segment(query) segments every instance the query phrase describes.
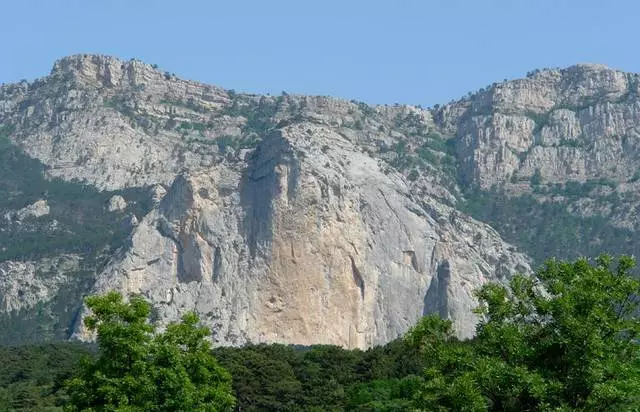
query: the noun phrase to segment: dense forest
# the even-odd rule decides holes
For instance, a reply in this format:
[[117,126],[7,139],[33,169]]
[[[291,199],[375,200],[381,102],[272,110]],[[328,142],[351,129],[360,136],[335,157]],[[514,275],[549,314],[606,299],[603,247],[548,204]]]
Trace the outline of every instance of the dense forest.
[[[384,346],[373,348],[366,351],[345,349],[333,346],[296,347],[281,345],[251,345],[239,348],[215,348],[213,353],[221,365],[229,371],[233,378],[233,387],[238,411],[331,410],[408,410],[412,394],[422,381],[421,375],[423,362],[417,351],[409,348],[403,340],[397,340]],[[4,360],[0,365],[0,411],[61,411],[67,399],[63,383],[78,372],[78,362],[84,356],[95,356],[95,348],[73,343],[58,343],[35,346],[0,347],[0,357]]]
[[640,322],[634,315],[639,307],[640,280],[631,274],[635,264],[633,258],[602,256],[594,260],[581,259],[571,262],[550,260],[533,276],[516,275],[508,285],[488,283],[477,291],[480,320],[474,340],[456,340],[450,321],[427,315],[404,336],[386,345],[362,351],[329,346],[300,347],[271,344],[211,348],[206,338],[209,332],[192,312],[160,333],[149,321],[152,306],[139,296],[125,301],[117,292],[87,298],[86,302],[93,314],[84,320],[88,329],[97,333],[97,345],[70,343],[0,348],[0,411],[323,411],[524,411],[634,411],[640,409]]

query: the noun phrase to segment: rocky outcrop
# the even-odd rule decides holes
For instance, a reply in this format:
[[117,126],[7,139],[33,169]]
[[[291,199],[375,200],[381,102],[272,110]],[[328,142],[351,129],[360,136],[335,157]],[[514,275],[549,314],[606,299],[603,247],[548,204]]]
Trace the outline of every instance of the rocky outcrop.
[[0,262],[0,313],[9,313],[32,308],[39,304],[48,302],[55,297],[61,285],[68,281],[68,274],[79,268],[79,260],[77,256],[70,255],[53,258],[48,258],[37,261],[6,261]]
[[[640,230],[637,208],[640,204],[640,118],[639,75],[615,70],[602,65],[582,64],[563,69],[547,69],[530,73],[527,78],[495,84],[458,102],[435,109],[433,115],[439,131],[450,136],[455,143],[458,166],[457,173],[462,185],[488,191],[502,192],[512,197],[531,194],[541,204],[548,201],[564,204],[571,215],[583,218],[604,218],[611,227],[633,231],[623,236],[631,236]],[[594,233],[595,242],[599,242],[599,235]],[[631,253],[628,247],[623,253]]]
[[110,198],[107,206],[107,210],[110,212],[122,211],[126,209],[127,208],[127,204],[126,200],[121,196],[119,195],[115,195]]
[[[294,125],[270,133],[250,156],[245,167],[223,164],[201,172],[178,177],[158,207],[143,220],[134,233],[131,247],[118,256],[99,276],[95,292],[114,289],[146,296],[156,304],[162,324],[176,319],[187,310],[196,309],[206,324],[213,326],[215,341],[222,344],[241,344],[246,342],[329,343],[352,347],[366,347],[394,339],[415,323],[422,314],[434,312],[453,319],[460,337],[471,337],[475,326],[473,289],[486,281],[503,279],[517,271],[530,271],[526,257],[504,244],[493,230],[431,199],[414,199],[403,177],[396,173],[385,174],[377,161],[359,151],[358,147],[340,135],[313,124]],[[80,328],[78,335],[87,337]]]
[[[456,179],[458,173],[483,187],[518,176],[525,177],[538,166],[535,155],[564,166],[559,143],[582,139],[585,130],[601,130],[604,108],[578,112],[570,104],[584,104],[588,96],[602,95],[613,102],[621,101],[634,82],[601,68],[573,69],[577,80],[571,84],[563,71],[542,72],[531,79],[497,86],[467,100],[433,111],[407,105],[375,106],[325,97],[247,95],[181,79],[138,61],[123,61],[106,56],[80,55],[58,60],[50,76],[32,82],[0,87],[0,133],[44,165],[47,177],[82,183],[120,193],[99,203],[99,209],[132,236],[117,250],[96,247],[93,286],[73,288],[74,293],[119,290],[126,294],[139,293],[154,302],[156,319],[162,326],[195,309],[219,344],[241,344],[246,342],[325,343],[364,348],[399,337],[425,313],[437,313],[452,320],[460,337],[472,336],[475,324],[473,290],[489,280],[503,281],[516,272],[530,272],[529,259],[501,239],[496,231],[455,209],[461,190]],[[15,297],[20,288],[39,284],[36,276],[24,275],[25,283],[8,289],[12,308],[18,308]],[[28,261],[12,263],[12,273],[29,272]],[[74,336],[90,338],[75,315]],[[534,154],[539,142],[557,150]],[[83,266],[84,279],[74,275],[64,281],[89,283]],[[148,197],[124,193],[143,188]],[[28,302],[50,298],[36,293]],[[623,117],[631,122],[635,112],[626,111]],[[549,116],[542,127],[537,115]],[[89,210],[77,219],[91,219]],[[43,283],[55,295],[56,286]],[[554,172],[544,172],[544,179],[551,179]]]
[[18,210],[7,212],[4,216],[6,221],[21,221],[27,218],[37,218],[48,215],[50,211],[50,208],[46,200],[41,199],[36,202]]
[[539,169],[544,181],[554,183],[575,180],[583,181],[594,178],[606,178],[625,181],[632,177],[640,165],[638,159],[640,108],[638,101],[639,75],[614,70],[601,65],[578,65],[563,69],[545,70],[534,73],[525,79],[500,83],[459,102],[437,109],[435,116],[440,127],[456,137],[462,177],[466,182],[487,189],[494,185],[529,179]]
[[155,205],[156,204],[159,203],[165,195],[167,191],[166,190],[162,185],[155,185],[151,188],[150,195],[151,199]]
[[[15,125],[14,139],[29,155],[38,159],[46,165],[50,176],[85,181],[103,189],[116,189],[158,183],[170,183],[180,170],[210,166],[211,159],[184,149],[187,137],[179,127],[184,123],[197,122],[201,125],[210,121],[208,113],[228,101],[227,93],[219,88],[179,79],[174,76],[166,75],[149,65],[136,60],[124,61],[107,56],[87,55],[75,55],[57,61],[49,77],[21,87],[5,87],[0,94],[0,106],[8,108],[3,116],[4,121]],[[232,126],[220,120],[200,139],[210,140],[229,131]],[[211,147],[196,142],[191,144],[204,152],[211,152]]]

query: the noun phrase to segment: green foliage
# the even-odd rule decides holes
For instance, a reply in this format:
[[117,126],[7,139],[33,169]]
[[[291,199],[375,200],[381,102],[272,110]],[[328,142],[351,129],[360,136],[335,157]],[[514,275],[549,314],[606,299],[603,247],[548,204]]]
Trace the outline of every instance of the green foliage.
[[408,342],[422,349],[428,363],[425,373],[425,382],[416,399],[417,406],[426,410],[512,411],[605,411],[638,410],[640,406],[640,322],[635,316],[639,305],[640,281],[629,273],[635,264],[631,258],[621,257],[614,268],[611,257],[604,255],[592,263],[582,258],[574,262],[549,261],[534,277],[518,275],[511,280],[508,287],[502,284],[486,284],[477,293],[480,303],[477,311],[481,318],[475,340],[463,344],[452,338],[450,322],[431,317],[424,318],[407,336]]
[[230,147],[236,149],[238,148],[238,140],[231,136],[223,135],[225,136],[221,136],[216,139],[216,143],[221,153],[225,153],[226,152],[228,147]]
[[115,110],[130,120],[132,123],[136,121],[136,116],[135,107],[136,106],[132,107],[133,102],[130,96],[122,95],[116,95],[105,99],[103,103],[104,106]]
[[9,136],[15,132],[15,126],[11,124],[0,124],[0,148],[4,148],[6,146],[10,146],[11,144],[9,140]]
[[431,150],[447,154],[451,156],[455,156],[455,139],[452,138],[446,139],[441,135],[439,133],[431,131],[425,136],[425,140],[423,144],[420,149],[431,149]]
[[[563,259],[575,259],[581,256],[594,256],[604,252],[620,254],[640,255],[640,240],[634,232],[627,229],[615,227],[603,216],[580,217],[568,212],[564,202],[547,201],[542,202],[530,195],[511,197],[503,193],[495,191],[489,192],[477,191],[467,194],[467,201],[462,206],[462,210],[479,220],[490,224],[508,241],[528,253],[538,265],[553,256]],[[577,183],[574,190],[573,184],[568,184],[569,188],[559,188],[557,192],[567,195],[583,193],[583,184]]]
[[530,182],[532,186],[539,186],[542,181],[542,176],[540,170],[541,169],[536,168],[532,176],[531,177]]
[[243,127],[243,134],[256,133],[261,137],[265,135],[269,130],[275,126],[274,117],[278,111],[285,96],[279,96],[275,102],[269,99],[263,97],[258,101],[251,99],[247,99],[240,95],[232,95],[232,103],[223,110],[222,114],[235,117],[240,116],[248,119]]
[[186,101],[181,100],[177,100],[165,98],[160,100],[160,103],[170,106],[174,106],[181,107],[200,113],[207,113],[207,108],[196,102],[193,97],[189,97]]
[[351,102],[357,105],[359,110],[362,112],[363,116],[368,117],[374,116],[376,113],[374,106],[372,106],[366,103],[353,100]]
[[93,314],[84,320],[88,330],[97,332],[99,350],[97,358],[84,360],[78,375],[67,382],[69,400],[65,410],[72,411],[116,410],[137,411],[219,411],[232,410],[234,399],[231,393],[231,378],[211,354],[209,345],[205,338],[209,335],[208,329],[197,326],[198,318],[193,312],[185,315],[180,323],[171,323],[164,333],[154,335],[155,329],[148,321],[152,307],[140,297],[134,297],[126,304],[118,293],[113,292],[103,296],[90,296],[85,302]]
[[0,347],[0,403],[0,411],[62,411],[62,404],[65,398],[61,383],[77,372],[78,362],[82,356],[90,355],[90,348],[84,345],[73,343],[59,343],[37,346]]
[[429,164],[436,165],[438,165],[440,161],[440,157],[436,154],[435,154],[433,149],[430,148],[425,146],[422,146],[417,149],[417,153],[419,157],[419,158],[423,160]]
[[559,143],[559,146],[568,147],[576,147],[574,148],[583,147],[588,147],[589,143],[579,138],[577,139],[561,139]]
[[241,348],[215,348],[214,353],[221,363],[233,375],[233,385],[237,400],[237,409],[244,411],[338,411],[346,410],[377,411],[405,410],[409,404],[417,382],[423,382],[419,375],[423,365],[419,352],[400,339],[383,346],[372,348],[366,351],[348,350],[333,346],[315,346],[308,348],[296,348],[279,345],[251,345]]
[[407,142],[405,141],[399,141],[392,146],[392,150],[396,152],[397,153],[399,157],[403,156],[407,154]]
[[[575,103],[563,103],[555,105],[552,110],[565,109],[577,112],[581,111],[601,103],[603,99],[606,99],[605,96],[585,96]],[[621,101],[625,101],[625,97],[623,94]]]
[[416,375],[409,375],[401,379],[395,378],[383,380],[377,380],[362,383],[352,386],[348,395],[349,400],[346,406],[346,410],[361,411],[392,412],[403,412],[412,409],[412,399],[414,395],[421,387],[424,383],[424,379]]
[[401,172],[410,170],[408,177],[411,180],[418,177],[416,168],[424,170],[430,165],[440,169],[445,184],[455,182],[456,170],[456,163],[455,158],[452,154],[455,149],[453,138],[445,141],[438,133],[431,133],[420,147],[416,149],[412,149],[405,140],[399,141],[387,148],[381,149],[381,152],[389,150],[394,151],[397,156],[390,164]]
[[[214,348],[213,353],[223,367],[231,372],[233,377],[233,390],[237,399],[236,411],[323,411],[327,410],[386,411],[409,411],[413,395],[425,380],[420,376],[424,365],[421,353],[406,343],[402,338],[382,346],[375,347],[366,351],[348,350],[333,346],[298,347],[279,345],[251,345],[240,348],[226,347]],[[0,351],[4,364],[0,366],[0,410],[11,410],[22,403],[35,406],[16,410],[32,411],[61,410],[68,397],[62,384],[64,380],[81,372],[77,361],[81,356],[92,355],[92,360],[84,361],[85,365],[98,360],[89,347],[78,344],[60,344],[52,347],[24,346]],[[149,350],[146,360],[156,352]]]
[[[640,322],[632,316],[638,312],[640,280],[630,276],[634,261],[623,256],[616,265],[605,255],[592,264],[583,258],[571,263],[551,260],[532,277],[517,275],[506,285],[489,283],[478,291],[480,321],[475,339],[461,342],[454,337],[451,321],[426,315],[404,338],[366,351],[348,350],[333,346],[294,347],[281,345],[251,345],[240,348],[221,347],[210,350],[204,339],[208,330],[198,327],[195,315],[187,315],[182,323],[170,325],[165,333],[153,336],[154,329],[147,321],[151,307],[138,297],[125,304],[117,293],[86,300],[94,314],[85,323],[98,333],[100,349],[95,357],[83,361],[65,391],[51,383],[73,374],[77,353],[59,353],[56,359],[29,360],[30,349],[10,349],[4,370],[0,367],[0,409],[5,405],[22,410],[54,410],[68,400],[67,410],[81,410],[93,405],[95,410],[209,410],[210,403],[229,406],[234,391],[237,411],[403,411],[408,410],[459,411],[597,411],[637,410],[640,396]],[[232,387],[230,377],[222,368],[232,372]]]
[[[75,273],[68,273],[73,277],[68,282],[62,285],[55,298],[45,303],[39,303],[32,307],[0,315],[0,345],[12,345],[29,343],[34,344],[44,342],[58,341],[68,339],[77,314],[84,291],[89,289],[93,284],[92,272],[82,268]],[[47,276],[47,274],[40,274],[40,276]]]
[[411,168],[415,166],[421,166],[422,160],[413,154],[409,148],[407,142],[402,140],[395,143],[389,147],[389,150],[394,151],[397,155],[391,163],[391,165],[400,171],[404,171]]
[[[131,213],[140,219],[152,208],[152,202],[147,188],[135,188],[116,191],[100,191],[91,186],[76,182],[66,182],[60,179],[50,179],[45,176],[45,166],[35,159],[31,158],[9,140],[14,127],[6,124],[0,127],[0,215],[20,209],[40,199],[45,199],[50,207],[50,214],[41,217],[23,219],[18,225],[5,219],[0,219],[0,260],[33,260],[70,253],[78,254],[82,259],[79,269],[74,273],[68,273],[70,281],[61,287],[57,297],[40,308],[34,308],[0,315],[0,326],[4,332],[0,336],[0,344],[34,343],[68,338],[69,329],[80,306],[81,297],[92,284],[92,276],[115,250],[125,244],[132,229],[127,220]],[[105,207],[110,197],[117,194],[122,195],[128,202],[127,209],[121,212],[109,212]],[[37,276],[49,276],[46,272]]]
[[[32,259],[62,253],[94,253],[109,245],[113,248],[120,247],[129,234],[130,228],[123,224],[124,214],[107,212],[105,205],[110,197],[119,193],[131,202],[128,211],[140,217],[148,212],[152,206],[146,190],[142,188],[119,191],[100,191],[91,186],[80,183],[66,182],[60,179],[47,179],[44,174],[45,168],[39,161],[29,157],[18,147],[10,143],[5,136],[0,136],[0,213],[4,213],[24,207],[42,198],[46,199],[50,207],[50,214],[35,221],[26,221],[28,227],[38,227],[38,230],[25,230],[25,227],[8,227],[0,233],[0,260],[15,259]],[[58,229],[45,229],[54,226]]]
[[538,134],[542,129],[542,128],[548,124],[551,111],[544,113],[539,113],[531,111],[526,111],[525,115],[534,121],[535,125],[534,124],[533,134]]
[[291,411],[296,410],[296,399],[303,387],[296,377],[293,367],[298,363],[293,349],[282,345],[261,345],[242,349],[226,348],[217,348],[214,352],[221,363],[233,375],[233,385],[239,410],[272,410]]

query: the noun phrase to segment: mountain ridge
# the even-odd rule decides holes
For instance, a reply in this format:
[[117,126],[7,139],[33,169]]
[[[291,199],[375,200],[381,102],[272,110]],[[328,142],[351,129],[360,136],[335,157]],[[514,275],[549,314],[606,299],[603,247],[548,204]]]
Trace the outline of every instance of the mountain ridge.
[[[453,320],[460,337],[471,337],[475,323],[473,289],[489,280],[503,281],[516,272],[530,272],[531,259],[500,237],[505,236],[539,261],[549,250],[539,250],[542,236],[548,236],[547,247],[560,249],[566,240],[547,220],[549,206],[576,237],[582,232],[622,239],[622,231],[635,246],[634,196],[633,168],[640,165],[633,152],[621,157],[622,145],[601,148],[592,142],[613,137],[613,131],[625,130],[628,148],[635,148],[635,125],[640,122],[636,75],[615,71],[599,65],[581,65],[535,72],[525,79],[499,83],[457,102],[428,109],[407,105],[378,106],[321,96],[244,94],[178,78],[139,61],[96,55],[75,55],[57,60],[50,75],[34,82],[0,86],[0,115],[8,156],[20,164],[15,145],[42,165],[45,181],[60,182],[50,194],[80,182],[108,198],[119,195],[118,208],[81,209],[101,227],[118,224],[120,235],[79,247],[51,249],[9,259],[9,267],[29,267],[30,273],[0,269],[3,293],[25,289],[53,291],[32,295],[20,306],[6,306],[0,320],[14,329],[25,323],[44,330],[43,339],[73,336],[89,339],[80,322],[83,311],[79,298],[66,299],[54,293],[67,281],[76,296],[114,288],[125,293],[142,293],[157,305],[157,322],[163,325],[193,308],[213,330],[216,343],[238,345],[246,342],[329,343],[362,348],[386,342],[405,332],[423,314],[436,312]],[[54,201],[51,214],[22,223],[6,222],[4,230],[29,239],[80,230]],[[56,256],[69,256],[79,263],[75,273],[54,272],[44,263]],[[24,208],[40,199],[19,186],[7,191],[8,199]],[[533,229],[517,217],[525,198],[530,219],[542,222]],[[624,182],[604,166],[614,158],[627,177]],[[583,241],[561,251],[570,254],[598,247]],[[89,204],[100,196],[66,188]],[[581,196],[564,194],[567,185],[574,192],[589,183],[589,191]],[[625,197],[614,210],[612,193]],[[567,172],[567,165],[581,165],[576,174]],[[596,226],[588,215],[603,217]],[[17,210],[5,205],[2,214]],[[583,141],[597,148],[581,147]],[[615,251],[627,251],[623,243]]]

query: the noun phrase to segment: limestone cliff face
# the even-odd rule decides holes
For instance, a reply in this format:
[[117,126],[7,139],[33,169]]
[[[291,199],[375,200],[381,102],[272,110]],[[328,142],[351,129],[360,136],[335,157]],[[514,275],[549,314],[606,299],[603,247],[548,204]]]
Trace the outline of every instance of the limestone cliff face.
[[69,281],[67,272],[75,270],[79,265],[78,256],[70,255],[36,261],[6,261],[0,262],[0,312],[17,312],[34,307],[40,303],[50,301],[58,292],[59,288]]
[[[156,303],[161,322],[174,320],[187,310],[196,309],[205,322],[213,326],[215,341],[226,344],[240,344],[246,342],[330,343],[351,347],[365,347],[389,341],[403,333],[424,314],[434,312],[453,319],[460,336],[471,337],[476,320],[470,310],[476,305],[471,290],[488,280],[502,279],[516,271],[529,271],[527,259],[502,242],[494,231],[435,201],[413,198],[401,174],[384,174],[377,161],[363,153],[342,136],[311,124],[290,126],[270,133],[240,167],[224,164],[193,174],[178,177],[157,208],[144,218],[133,234],[132,244],[100,274],[94,291],[118,289],[128,293],[142,293]],[[330,149],[320,150],[325,143]]]
[[562,182],[569,180],[584,180],[594,177],[604,177],[617,180],[631,178],[637,169],[638,125],[640,121],[640,104],[638,99],[639,75],[617,71],[600,65],[578,65],[562,70],[557,69],[535,72],[525,79],[496,84],[462,101],[438,109],[435,114],[440,126],[458,139],[458,149],[462,176],[466,181],[484,188],[522,178],[527,179],[539,168],[545,181]]
[[[221,89],[175,78],[169,74],[165,75],[146,64],[133,60],[127,62],[107,56],[75,55],[56,62],[50,76],[32,83],[4,87],[0,114],[4,114],[3,121],[16,126],[15,140],[31,156],[38,159],[47,166],[49,176],[69,180],[76,179],[89,182],[102,189],[114,189],[158,183],[169,184],[181,169],[207,167],[211,163],[208,158],[184,149],[188,144],[176,126],[184,122],[208,122],[207,113],[229,100]],[[228,127],[222,118],[207,132],[212,135],[221,134]]]
[[[617,71],[601,65],[582,64],[563,69],[548,69],[532,72],[524,79],[495,84],[458,102],[435,109],[433,115],[438,128],[455,142],[459,176],[463,184],[486,190],[500,190],[512,196],[532,194],[541,202],[550,201],[563,202],[570,213],[582,217],[603,216],[612,226],[636,232],[640,229],[637,208],[640,204],[640,115],[639,74]],[[581,190],[568,197],[565,189],[571,184]]]
[[[505,279],[517,272],[530,272],[529,259],[501,239],[496,230],[457,211],[456,159],[447,142],[458,137],[457,153],[488,153],[495,143],[480,144],[485,135],[473,127],[480,120],[468,115],[469,101],[434,112],[411,106],[374,106],[324,97],[246,95],[180,79],[137,61],[124,62],[110,57],[81,55],[60,60],[46,79],[0,87],[0,118],[9,141],[45,165],[46,177],[81,182],[103,190],[120,190],[100,206],[106,223],[114,221],[131,235],[112,255],[112,240],[83,263],[95,261],[93,281],[81,291],[85,294],[117,289],[127,294],[140,293],[154,302],[154,319],[163,326],[191,310],[196,310],[219,344],[241,344],[245,342],[329,343],[352,347],[366,347],[395,339],[425,314],[437,313],[452,320],[460,337],[472,336],[475,324],[473,290],[485,282]],[[518,128],[523,137],[499,136],[524,149],[529,124],[526,118]],[[152,185],[148,200],[132,199],[124,191]],[[79,317],[74,315],[73,335],[88,339]],[[150,201],[152,211],[136,215],[133,208]],[[462,156],[462,170],[478,170],[477,164]],[[20,286],[14,261],[9,291]],[[502,161],[491,166],[486,160],[482,170],[509,169]],[[4,314],[11,312],[16,300],[6,300]]]

